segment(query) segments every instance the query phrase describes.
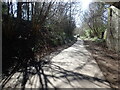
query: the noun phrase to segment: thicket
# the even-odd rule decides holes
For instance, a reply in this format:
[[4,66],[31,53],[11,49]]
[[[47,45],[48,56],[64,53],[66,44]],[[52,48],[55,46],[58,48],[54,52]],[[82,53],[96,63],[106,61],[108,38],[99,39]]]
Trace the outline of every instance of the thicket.
[[8,76],[11,72],[11,70],[17,66],[21,65],[24,66],[26,65],[30,62],[35,60],[35,54],[38,53],[42,58],[42,56],[53,48],[61,45],[66,44],[74,40],[73,35],[73,31],[75,27],[75,22],[71,14],[71,9],[72,3],[59,2],[55,2],[51,1],[53,2],[15,2],[17,3],[9,2],[3,2],[2,5],[2,42],[2,65],[3,73],[6,73]]

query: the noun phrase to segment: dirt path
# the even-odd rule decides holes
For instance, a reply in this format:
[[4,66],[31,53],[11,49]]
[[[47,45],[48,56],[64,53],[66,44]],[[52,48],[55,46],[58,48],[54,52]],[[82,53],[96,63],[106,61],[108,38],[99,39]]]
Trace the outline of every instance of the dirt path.
[[82,40],[78,40],[77,42],[70,47],[66,49],[65,49],[58,54],[57,53],[57,56],[55,52],[50,55],[45,57],[44,60],[50,60],[52,61],[48,63],[50,64],[46,64],[41,68],[38,66],[32,67],[28,67],[26,80],[22,77],[24,76],[21,70],[18,71],[20,72],[15,73],[7,83],[5,86],[7,88],[11,88],[22,87],[20,86],[27,88],[110,88],[110,86],[108,82],[106,81],[104,76],[98,66],[95,60],[92,58],[91,53],[86,50],[83,44],[83,42]]
[[106,78],[106,80],[108,80],[112,88],[119,88],[120,86],[120,68],[119,70],[120,62],[120,53],[113,51],[109,50],[106,46],[106,43],[104,42],[100,43],[102,42],[97,42],[89,40],[84,40],[84,45],[88,51],[92,53],[92,55],[98,64],[103,73]]

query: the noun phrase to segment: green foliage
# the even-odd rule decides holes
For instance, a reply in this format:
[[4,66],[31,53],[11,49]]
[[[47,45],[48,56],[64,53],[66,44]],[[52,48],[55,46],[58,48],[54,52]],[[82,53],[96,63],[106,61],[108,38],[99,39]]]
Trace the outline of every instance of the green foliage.
[[90,29],[88,29],[84,30],[84,32],[83,37],[90,38],[92,37],[93,33],[94,32]]
[[64,44],[65,40],[65,34],[63,33],[59,33],[55,35],[54,35],[52,39],[51,40],[53,45],[56,46]]
[[[102,35],[102,33],[104,37],[104,33],[107,27],[108,26],[104,25],[102,26],[97,28],[97,32],[93,31],[95,30],[87,29],[85,30],[83,36],[87,38],[91,38],[95,37],[99,38],[103,38]],[[95,35],[96,32],[97,35]]]
[[89,40],[99,43],[105,42],[105,40],[104,39],[100,39],[97,37],[92,38],[88,38],[84,36],[79,37],[84,40]]
[[2,5],[2,14],[7,14],[7,6],[5,2],[3,2]]
[[90,29],[86,30],[85,31],[85,35],[86,37],[90,37]]

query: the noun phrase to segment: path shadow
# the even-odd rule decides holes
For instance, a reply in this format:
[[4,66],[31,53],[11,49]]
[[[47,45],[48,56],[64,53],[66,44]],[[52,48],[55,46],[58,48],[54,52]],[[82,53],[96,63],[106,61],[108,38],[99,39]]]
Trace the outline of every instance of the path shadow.
[[[51,78],[54,80],[63,80],[63,82],[63,83],[67,83],[68,84],[72,87],[75,88],[77,88],[73,86],[75,85],[72,85],[72,82],[76,81],[79,82],[81,80],[87,80],[92,83],[96,84],[95,81],[99,82],[100,83],[104,83],[108,81],[104,80],[103,80],[96,77],[92,77],[87,75],[81,74],[73,71],[69,71],[61,67],[60,66],[53,63],[49,62],[45,65],[45,62],[32,62],[32,64],[27,66],[27,67],[23,69],[18,71],[20,73],[22,73],[23,79],[22,77],[21,81],[18,82],[20,83],[15,83],[13,87],[11,85],[11,88],[15,88],[19,85],[21,84],[21,89],[24,90],[26,88],[30,88],[33,84],[34,86],[33,82],[34,82],[36,85],[39,80],[39,87],[33,87],[35,88],[39,88],[43,90],[47,90],[49,89],[49,85],[53,86],[51,87],[55,89],[59,88],[59,84],[58,86],[55,86],[55,82],[54,84],[50,79]],[[28,87],[26,85],[28,81],[31,81],[29,80],[33,77],[30,76],[34,76],[37,75],[38,77],[31,80],[34,80],[28,85],[32,85]],[[48,69],[52,71],[48,74],[44,72],[46,72],[46,69]],[[19,76],[13,80],[20,80],[17,78],[19,78],[22,76]],[[62,79],[66,79],[64,80]]]
[[[67,70],[61,66],[51,61],[52,58],[50,57],[46,58],[42,60],[41,58],[40,61],[32,60],[29,62],[25,62],[23,66],[25,67],[19,69],[19,70],[16,72],[20,74],[18,76],[14,74],[14,75],[10,77],[10,78],[7,82],[6,84],[9,83],[13,83],[9,81],[11,80],[10,79],[14,79],[12,81],[16,82],[13,85],[11,84],[8,85],[8,88],[14,88],[21,87],[22,90],[26,89],[27,88],[38,88],[43,90],[47,90],[51,87],[55,89],[59,89],[60,88],[59,86],[61,85],[55,85],[55,83],[58,79],[58,81],[61,80],[62,82],[61,84],[65,83],[74,88],[76,88],[73,84],[74,81],[78,82],[78,83],[83,80],[83,81],[86,80],[89,82],[90,82],[100,87],[101,86],[94,82],[98,82],[103,84],[103,83],[108,86],[109,85],[105,83],[108,81],[104,80],[103,80],[94,76],[94,77],[83,74],[73,71]],[[85,65],[81,66],[83,67],[78,67],[79,70],[83,68]],[[61,51],[58,53],[55,54],[59,54]],[[48,60],[45,60],[46,59]]]

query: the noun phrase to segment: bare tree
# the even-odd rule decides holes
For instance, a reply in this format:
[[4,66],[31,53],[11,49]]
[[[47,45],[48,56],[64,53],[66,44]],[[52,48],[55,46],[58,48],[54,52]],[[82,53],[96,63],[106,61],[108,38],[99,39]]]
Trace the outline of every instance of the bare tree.
[[106,5],[103,3],[96,3],[98,2],[90,4],[89,11],[84,13],[83,16],[84,21],[86,22],[94,36],[98,37],[99,38],[103,38],[103,33],[105,30],[107,24],[106,17],[107,19],[107,15],[105,15],[105,13],[107,9],[106,10]]

